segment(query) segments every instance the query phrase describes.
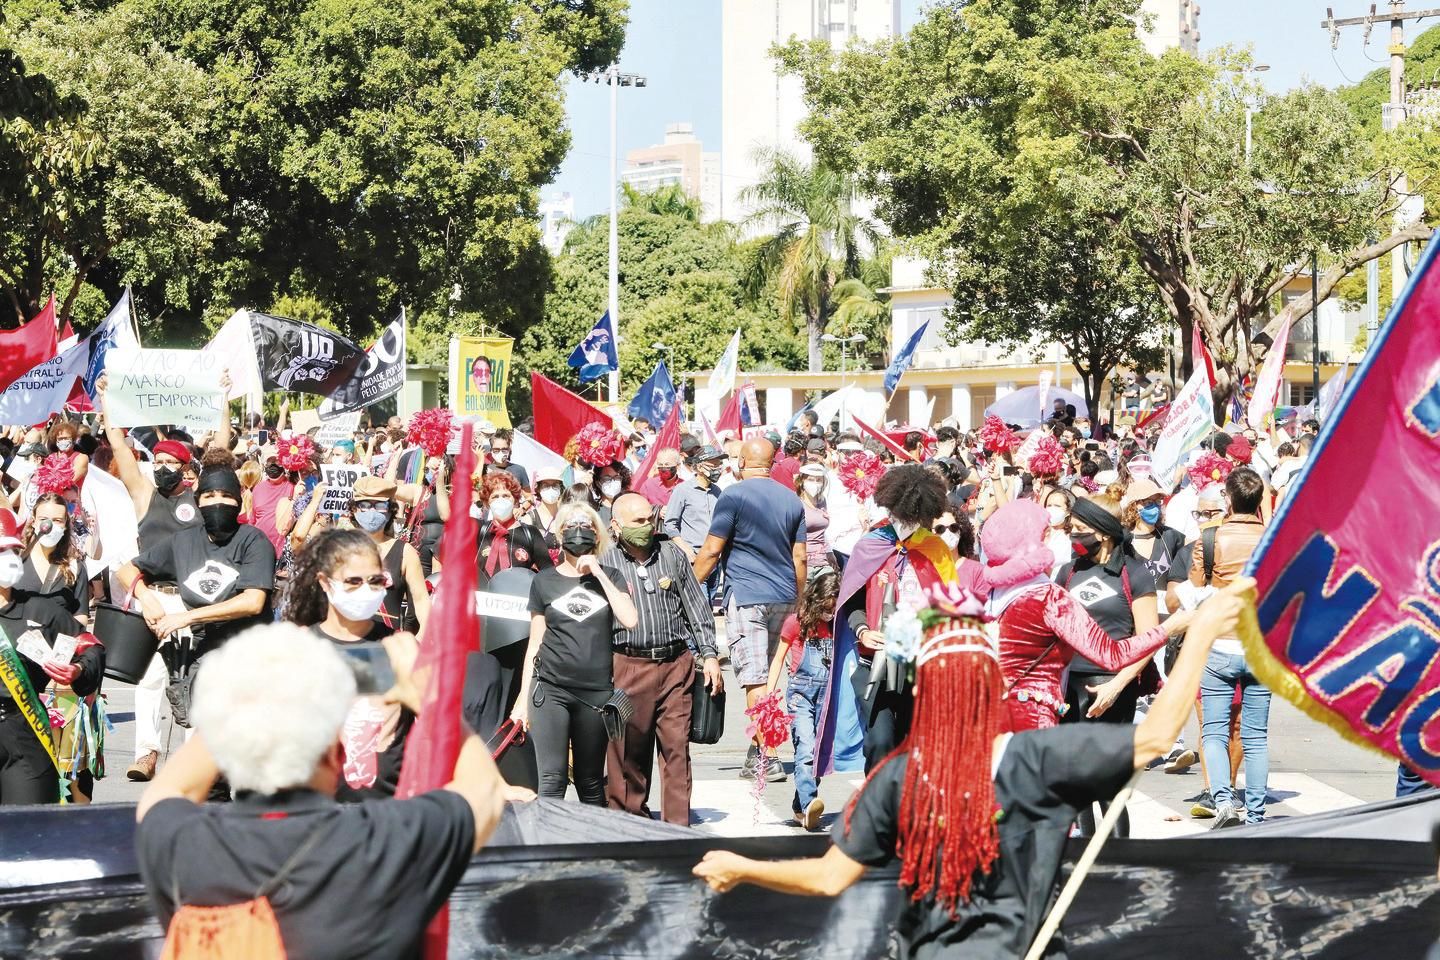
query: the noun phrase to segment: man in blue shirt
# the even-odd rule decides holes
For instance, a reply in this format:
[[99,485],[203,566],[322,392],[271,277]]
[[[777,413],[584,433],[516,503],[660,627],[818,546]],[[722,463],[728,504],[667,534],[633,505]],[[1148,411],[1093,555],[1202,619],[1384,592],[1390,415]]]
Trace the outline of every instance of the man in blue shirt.
[[[741,481],[726,489],[716,502],[710,528],[693,566],[697,579],[704,583],[718,563],[723,563],[726,587],[726,631],[731,663],[746,694],[747,706],[753,706],[764,694],[770,661],[778,644],[781,630],[804,588],[807,573],[805,512],[796,493],[769,477],[776,447],[764,438],[752,438],[741,446]],[[755,778],[759,747],[752,744],[741,777]],[[783,768],[777,763],[766,763],[766,779],[784,781]]]

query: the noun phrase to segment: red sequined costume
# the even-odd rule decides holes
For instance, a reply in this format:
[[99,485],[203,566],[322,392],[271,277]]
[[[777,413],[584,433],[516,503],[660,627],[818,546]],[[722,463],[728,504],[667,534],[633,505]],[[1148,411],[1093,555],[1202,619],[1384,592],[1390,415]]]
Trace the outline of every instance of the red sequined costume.
[[1141,659],[1164,644],[1168,630],[1160,625],[1136,636],[1119,641],[1112,640],[1065,588],[1047,583],[1027,591],[1009,603],[998,619],[1000,634],[1000,661],[1006,685],[1007,730],[1011,732],[1049,728],[1057,725],[1065,701],[1061,681],[1063,670],[1078,653],[1108,671],[1117,671]]

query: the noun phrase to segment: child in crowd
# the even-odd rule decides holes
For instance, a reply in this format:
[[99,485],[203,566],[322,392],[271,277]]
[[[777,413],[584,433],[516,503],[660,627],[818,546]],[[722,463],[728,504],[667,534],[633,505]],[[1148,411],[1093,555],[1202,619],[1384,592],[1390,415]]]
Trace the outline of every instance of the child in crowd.
[[795,792],[791,805],[796,820],[809,831],[818,830],[825,806],[817,794],[819,782],[813,770],[820,700],[829,683],[833,654],[832,626],[839,587],[839,576],[833,572],[825,572],[809,579],[796,611],[788,617],[782,628],[780,644],[770,666],[768,690],[776,690],[783,665],[789,667],[787,706],[792,718],[792,738],[795,754],[794,768]]

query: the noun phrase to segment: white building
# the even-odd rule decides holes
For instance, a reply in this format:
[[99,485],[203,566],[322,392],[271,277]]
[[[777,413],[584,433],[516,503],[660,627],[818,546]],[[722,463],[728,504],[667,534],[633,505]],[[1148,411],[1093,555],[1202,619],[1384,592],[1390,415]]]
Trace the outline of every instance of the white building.
[[792,39],[822,39],[839,49],[853,40],[874,41],[898,35],[900,28],[900,0],[724,0],[722,20],[722,97],[721,218],[741,222],[749,212],[739,200],[740,191],[758,181],[754,152],[761,148],[780,148],[805,157],[810,152],[795,130],[805,114],[799,79],[779,76],[769,49]]
[[1200,37],[1199,23],[1200,5],[1196,0],[1143,0],[1142,10],[1154,18],[1150,29],[1140,31],[1140,37],[1149,53],[1157,56],[1171,48],[1177,48],[1192,54],[1198,54]]
[[558,255],[563,247],[565,240],[574,224],[575,203],[571,193],[561,192],[541,201],[539,208],[542,231],[542,242],[553,257]]
[[663,143],[627,152],[620,180],[642,192],[651,192],[670,185],[680,185],[686,194],[701,201],[704,220],[718,219],[721,201],[719,172],[721,160],[719,154],[705,152],[690,123],[673,123],[666,127]]

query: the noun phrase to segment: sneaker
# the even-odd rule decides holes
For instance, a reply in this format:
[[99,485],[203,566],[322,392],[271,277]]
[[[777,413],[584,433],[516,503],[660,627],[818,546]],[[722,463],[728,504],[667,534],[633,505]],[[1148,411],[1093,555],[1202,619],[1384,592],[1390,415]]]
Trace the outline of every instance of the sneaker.
[[783,763],[778,756],[769,756],[765,765],[765,776],[766,782],[775,783],[781,783],[786,782],[787,778]]
[[747,757],[740,770],[739,777],[743,780],[752,780],[756,779],[758,766],[758,760],[754,757]]
[[1216,805],[1211,792],[1207,790],[1188,800],[1191,805],[1190,814],[1192,818],[1201,819],[1208,819],[1216,816]]
[[150,782],[155,774],[158,760],[158,751],[153,750],[139,758],[127,769],[127,779],[134,782]]
[[1212,830],[1223,829],[1240,825],[1242,821],[1241,817],[1234,806],[1229,803],[1223,803],[1216,809],[1214,822],[1211,826]]
[[1172,754],[1165,764],[1164,770],[1165,774],[1176,774],[1181,773],[1197,763],[1199,758],[1195,750],[1184,750]]
[[814,832],[820,829],[820,821],[826,807],[820,798],[816,797],[807,806],[802,816],[798,817],[801,824],[807,831]]

